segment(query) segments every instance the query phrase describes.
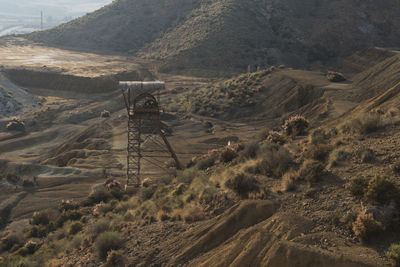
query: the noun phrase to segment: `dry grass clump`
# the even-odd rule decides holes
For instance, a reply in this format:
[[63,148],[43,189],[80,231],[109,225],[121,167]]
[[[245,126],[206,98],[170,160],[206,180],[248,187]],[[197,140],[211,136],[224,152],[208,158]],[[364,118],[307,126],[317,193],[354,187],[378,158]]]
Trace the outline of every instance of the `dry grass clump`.
[[266,150],[262,155],[261,161],[257,165],[257,171],[261,174],[271,177],[280,178],[283,174],[289,170],[293,163],[293,159],[291,154],[285,147],[280,147],[276,150],[273,146],[272,148]]
[[350,191],[353,196],[360,199],[363,198],[368,186],[368,179],[360,175],[357,176],[352,178],[348,186],[349,191]]
[[392,171],[396,174],[400,174],[400,160],[396,160],[391,166]]
[[325,144],[327,142],[328,136],[324,130],[322,129],[317,129],[313,131],[312,131],[310,135],[309,136],[309,143],[313,145]]
[[381,117],[377,114],[373,114],[367,113],[369,114],[363,114],[357,117],[345,122],[339,127],[342,133],[349,133],[368,134],[376,131],[382,126],[382,122]]
[[167,212],[163,210],[159,210],[157,214],[157,217],[158,221],[166,221],[170,219],[171,217]]
[[123,251],[121,250],[111,250],[108,254],[106,262],[104,266],[105,267],[123,267],[125,266],[126,258]]
[[265,190],[261,190],[258,192],[250,192],[248,195],[248,199],[255,200],[262,200],[267,198],[267,192],[266,194]]
[[392,266],[397,267],[399,267],[400,265],[400,244],[392,244],[389,248],[387,252],[386,251],[386,256],[391,259],[391,262]]
[[364,195],[365,199],[370,202],[376,204],[385,205],[390,204],[391,201],[398,201],[400,193],[399,194],[399,189],[395,183],[391,180],[386,177],[380,176],[378,175],[369,181],[368,186]]
[[357,157],[361,160],[362,163],[371,163],[375,162],[376,156],[375,158],[375,153],[372,149],[366,148],[360,148],[356,153]]
[[122,240],[119,233],[117,232],[113,232],[109,231],[111,232],[105,232],[99,235],[96,239],[95,244],[94,244],[99,257],[103,260],[106,259],[107,255],[110,250],[117,250],[121,247],[122,241]]
[[256,191],[260,188],[258,186],[259,182],[253,177],[243,173],[239,173],[230,178],[226,180],[225,185],[228,188],[232,190],[238,194],[242,196],[247,196],[249,192]]
[[282,133],[275,131],[270,131],[266,139],[271,142],[274,143],[281,145],[285,144],[286,142],[286,138]]
[[220,162],[226,163],[230,162],[238,156],[238,153],[231,148],[227,147],[229,148],[225,148],[221,153],[219,157]]
[[300,178],[300,176],[298,172],[296,171],[291,171],[289,172],[284,174],[282,178],[282,184],[281,182],[282,190],[286,192],[294,190],[296,187],[296,180],[297,182]]
[[323,162],[325,162],[327,159],[331,151],[331,146],[324,144],[320,144],[314,145],[316,144],[312,145],[311,145],[309,149],[306,151],[305,156],[310,159],[317,160]]
[[110,220],[105,218],[103,218],[96,220],[96,221],[89,225],[87,232],[93,241],[95,239],[98,235],[107,231],[110,229]]
[[355,222],[353,222],[352,229],[355,235],[360,238],[362,242],[368,242],[379,234],[382,230],[381,223],[377,221],[374,219],[372,214],[370,214],[360,213],[357,217],[357,218]]
[[340,149],[335,149],[329,156],[329,165],[328,163],[329,168],[337,166],[341,163],[339,162],[343,162],[349,159],[351,155],[350,153],[344,150]]
[[70,225],[69,232],[70,235],[74,235],[81,231],[82,231],[83,228],[83,224],[81,222],[77,221],[75,222],[74,222]]
[[305,119],[305,117],[298,115],[292,117],[285,121],[282,127],[286,135],[291,136],[296,136],[300,135],[305,134],[306,130],[307,129],[309,125],[309,121]]
[[240,153],[240,157],[243,158],[248,159],[255,158],[257,155],[260,149],[259,143],[255,141],[251,142],[250,142],[245,145],[243,150]]
[[190,205],[189,207],[185,207],[182,211],[181,216],[184,221],[189,223],[199,221],[204,219],[205,217],[204,211],[199,206],[195,205]]
[[311,184],[317,183],[321,179],[325,172],[325,170],[324,166],[321,162],[313,160],[306,160],[302,165],[299,171],[300,177],[305,180]]

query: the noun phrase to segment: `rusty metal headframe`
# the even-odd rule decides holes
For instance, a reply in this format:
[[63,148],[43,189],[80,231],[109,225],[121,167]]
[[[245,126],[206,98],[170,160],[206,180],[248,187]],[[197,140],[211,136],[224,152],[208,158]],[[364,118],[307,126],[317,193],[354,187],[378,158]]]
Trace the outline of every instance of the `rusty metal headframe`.
[[160,100],[160,90],[165,88],[165,82],[147,82],[121,81],[120,84],[128,114],[128,121],[127,174],[127,185],[132,185],[139,186],[141,182],[141,161],[144,156],[142,153],[142,141],[141,136],[144,129],[144,125],[150,123],[153,129],[162,139],[166,148],[175,162],[178,169],[180,169],[181,165],[174,151],[168,141],[161,127],[161,115],[159,106]]

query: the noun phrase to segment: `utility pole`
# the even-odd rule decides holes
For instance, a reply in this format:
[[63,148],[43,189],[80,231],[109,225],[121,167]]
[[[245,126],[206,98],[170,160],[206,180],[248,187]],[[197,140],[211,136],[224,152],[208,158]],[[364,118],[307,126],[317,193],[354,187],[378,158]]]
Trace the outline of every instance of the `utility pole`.
[[41,24],[40,27],[42,31],[43,29],[43,11],[41,11]]

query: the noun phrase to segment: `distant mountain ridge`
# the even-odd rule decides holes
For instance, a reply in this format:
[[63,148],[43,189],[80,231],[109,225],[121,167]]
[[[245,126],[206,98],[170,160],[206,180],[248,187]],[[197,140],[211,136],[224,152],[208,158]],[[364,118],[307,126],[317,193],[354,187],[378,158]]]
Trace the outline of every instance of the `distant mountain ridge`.
[[84,50],[127,52],[162,62],[161,71],[176,71],[187,69],[242,70],[250,64],[263,66],[285,64],[296,67],[305,66],[311,63],[324,63],[329,62],[363,48],[375,46],[386,47],[397,47],[400,40],[400,2],[391,0],[375,1],[347,0],[225,0],[117,0],[104,8],[53,29],[28,35],[30,39],[50,45]]

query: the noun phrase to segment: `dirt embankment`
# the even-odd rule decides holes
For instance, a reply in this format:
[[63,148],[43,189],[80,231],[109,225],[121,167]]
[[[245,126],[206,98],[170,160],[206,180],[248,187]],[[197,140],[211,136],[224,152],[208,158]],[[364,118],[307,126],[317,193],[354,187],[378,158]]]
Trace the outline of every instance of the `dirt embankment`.
[[61,91],[66,91],[84,93],[104,93],[116,90],[118,89],[118,82],[121,80],[146,80],[154,78],[148,70],[142,70],[119,73],[114,75],[94,77],[80,77],[52,71],[40,70],[20,69],[17,68],[13,69],[9,69],[5,70],[7,77],[17,85],[30,88],[37,88]]

